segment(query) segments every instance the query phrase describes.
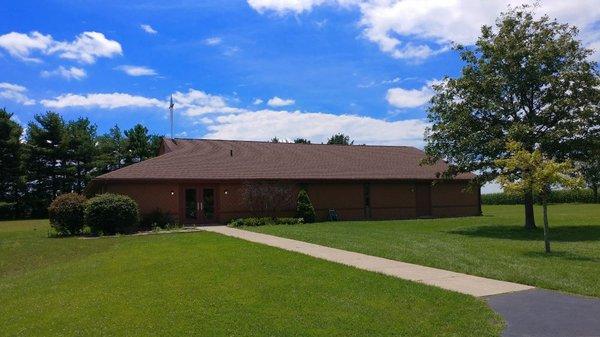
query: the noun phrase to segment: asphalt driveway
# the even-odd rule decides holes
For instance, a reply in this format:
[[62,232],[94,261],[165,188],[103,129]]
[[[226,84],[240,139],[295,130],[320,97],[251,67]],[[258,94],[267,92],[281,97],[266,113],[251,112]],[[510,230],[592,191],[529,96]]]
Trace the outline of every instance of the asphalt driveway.
[[486,298],[490,306],[504,318],[507,324],[503,336],[508,337],[524,336],[531,337],[600,337],[600,299],[566,294],[553,291],[538,289],[527,290],[490,296]]

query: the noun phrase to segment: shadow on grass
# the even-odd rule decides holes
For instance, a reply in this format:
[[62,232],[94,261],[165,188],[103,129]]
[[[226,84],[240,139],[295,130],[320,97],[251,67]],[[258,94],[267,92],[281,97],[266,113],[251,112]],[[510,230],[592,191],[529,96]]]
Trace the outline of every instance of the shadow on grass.
[[592,262],[600,262],[600,258],[591,257],[578,254],[566,251],[553,251],[550,253],[545,253],[543,250],[543,245],[540,245],[540,251],[532,251],[522,254],[528,257],[539,258],[559,258],[567,260],[575,261]]
[[[493,238],[513,240],[543,240],[543,229],[539,228],[532,230],[527,230],[520,226],[493,225],[459,229],[448,231],[448,233],[453,234],[477,237]],[[550,240],[558,242],[600,241],[600,226],[587,226],[562,226],[554,227],[550,226]]]

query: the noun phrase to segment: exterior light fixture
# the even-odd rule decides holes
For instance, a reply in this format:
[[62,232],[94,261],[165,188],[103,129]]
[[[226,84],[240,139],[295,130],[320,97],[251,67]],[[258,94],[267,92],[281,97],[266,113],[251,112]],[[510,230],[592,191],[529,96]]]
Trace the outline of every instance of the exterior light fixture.
[[170,192],[171,197],[172,196],[176,195],[175,194],[175,193],[172,189]]
[[228,195],[229,191],[228,193],[228,190],[224,190],[224,194],[227,195]]

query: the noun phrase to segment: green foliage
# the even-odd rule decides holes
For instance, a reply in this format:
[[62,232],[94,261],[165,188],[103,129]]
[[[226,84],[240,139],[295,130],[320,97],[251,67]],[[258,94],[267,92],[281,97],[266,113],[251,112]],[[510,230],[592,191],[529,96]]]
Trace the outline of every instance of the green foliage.
[[159,150],[161,138],[155,135],[148,135],[148,130],[139,124],[122,134],[120,129],[116,126],[111,129],[108,134],[98,136],[96,132],[97,128],[87,117],[65,122],[59,114],[52,112],[36,115],[28,125],[24,143],[21,142],[22,128],[11,119],[13,115],[0,108],[0,184],[0,201],[16,203],[14,213],[22,216],[26,213],[35,217],[46,216],[48,207],[53,199],[60,194],[72,192],[81,193],[93,177],[157,155]]
[[137,227],[139,220],[139,209],[137,204],[134,200],[127,196],[107,193],[96,196],[87,201],[85,209],[85,222],[90,228],[93,233],[100,234],[132,233],[138,229]]
[[152,142],[151,138],[148,134],[148,129],[144,126],[140,124],[136,124],[132,129],[125,131],[125,152],[124,163],[129,164],[136,163],[151,157],[157,152],[158,145]]
[[546,203],[548,195],[553,187],[580,188],[583,184],[583,182],[570,162],[558,162],[544,157],[539,147],[533,151],[529,151],[523,148],[522,144],[512,141],[507,144],[506,152],[508,154],[506,158],[495,160],[496,164],[501,170],[497,180],[507,194],[524,195],[526,191],[531,191],[536,195],[538,195],[542,203]]
[[297,202],[296,217],[304,219],[304,223],[311,223],[315,221],[316,214],[313,206],[306,190],[300,190],[298,195]]
[[497,179],[500,184],[506,193],[518,195],[526,195],[529,191],[538,195],[543,205],[544,236],[545,248],[546,253],[550,253],[549,229],[547,213],[547,209],[548,197],[553,187],[557,187],[578,188],[583,186],[583,179],[578,174],[570,162],[558,162],[544,157],[538,146],[534,151],[529,151],[523,148],[522,144],[511,140],[507,145],[506,149],[508,154],[506,158],[496,160],[496,164],[501,168],[501,172]]
[[22,144],[20,140],[22,133],[22,128],[19,124],[12,120],[13,114],[8,112],[4,109],[0,109],[0,197],[0,201],[13,202],[17,201],[21,183],[22,167],[21,169]]
[[161,209],[157,208],[151,212],[147,214],[143,215],[140,225],[141,225],[140,229],[144,230],[157,229],[168,229],[172,228],[177,227],[177,223],[175,221],[173,216],[168,212],[163,212]]
[[16,217],[16,205],[18,205],[14,202],[6,202],[0,201],[0,220],[4,220],[13,219]]
[[[575,190],[566,189],[562,190],[554,190],[549,193],[547,197],[547,202],[552,204],[573,203],[595,203],[592,189],[573,189]],[[523,204],[524,200],[523,195],[517,195],[500,192],[500,193],[483,194],[481,197],[482,204],[489,205],[516,205]],[[535,203],[541,203],[538,196],[534,196]]]
[[275,143],[279,143],[280,141],[278,137],[273,137],[270,141],[270,142]]
[[311,141],[305,138],[297,138],[293,140],[294,143],[305,144],[311,144]]
[[97,137],[97,154],[94,165],[97,170],[96,174],[99,175],[113,171],[122,167],[126,164],[124,163],[125,153],[125,139],[119,127],[116,125],[110,129],[108,133]]
[[[596,134],[591,142],[585,147],[583,149],[581,158],[578,162],[580,170],[587,184],[591,189],[593,193],[594,202],[600,202],[598,195],[598,190],[600,187],[600,130],[596,130]],[[600,125],[600,122],[596,124]]]
[[49,219],[51,226],[61,235],[75,235],[81,233],[84,227],[84,218],[86,198],[79,194],[73,193],[61,194],[53,200],[48,209]]
[[579,145],[576,141],[587,141],[590,127],[598,124],[596,106],[600,81],[595,63],[588,58],[592,51],[585,48],[577,38],[577,29],[544,16],[538,19],[528,5],[508,10],[497,19],[495,27],[484,26],[474,47],[455,46],[465,64],[459,77],[445,79],[434,87],[435,93],[428,111],[428,119],[431,125],[426,132],[426,152],[429,163],[445,159],[449,165],[448,175],[454,175],[460,172],[479,172],[478,180],[482,182],[494,180],[500,172],[496,159],[504,159],[507,140],[515,140],[531,151],[537,143],[543,155],[561,160],[567,158],[575,159]]
[[238,227],[249,226],[253,227],[257,226],[274,225],[290,225],[301,224],[305,221],[301,218],[284,218],[262,217],[248,217],[246,218],[240,218],[232,220],[228,223],[228,226],[233,227]]
[[65,126],[65,122],[59,114],[53,112],[49,112],[43,115],[38,115],[34,116],[34,121],[28,124],[25,148],[25,158],[24,162],[27,173],[28,187],[30,191],[28,201],[32,207],[34,216],[42,216],[46,214],[47,208],[52,200],[58,195],[62,193],[71,191],[68,187],[65,178],[67,176],[64,163],[64,152],[61,143],[64,137]]
[[332,145],[351,145],[355,144],[353,140],[351,141],[349,136],[342,133],[340,133],[332,136],[328,139],[327,144]]
[[87,118],[82,118],[67,123],[64,132],[63,138],[60,145],[61,145],[64,157],[64,162],[66,177],[67,190],[73,190],[80,194],[91,179],[91,173],[94,168],[94,162],[96,155],[96,126],[92,124]]

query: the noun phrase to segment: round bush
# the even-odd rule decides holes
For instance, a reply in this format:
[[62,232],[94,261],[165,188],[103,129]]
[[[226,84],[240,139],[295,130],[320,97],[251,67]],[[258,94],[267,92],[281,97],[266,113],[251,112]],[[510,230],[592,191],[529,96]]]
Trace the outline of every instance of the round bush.
[[72,235],[79,234],[82,230],[84,226],[84,215],[86,198],[83,196],[75,193],[61,194],[53,200],[48,209],[50,225],[60,234],[63,235]]
[[93,233],[101,234],[131,233],[136,231],[139,220],[139,209],[137,204],[134,200],[127,196],[114,194],[102,194],[88,200],[85,209],[85,221]]

